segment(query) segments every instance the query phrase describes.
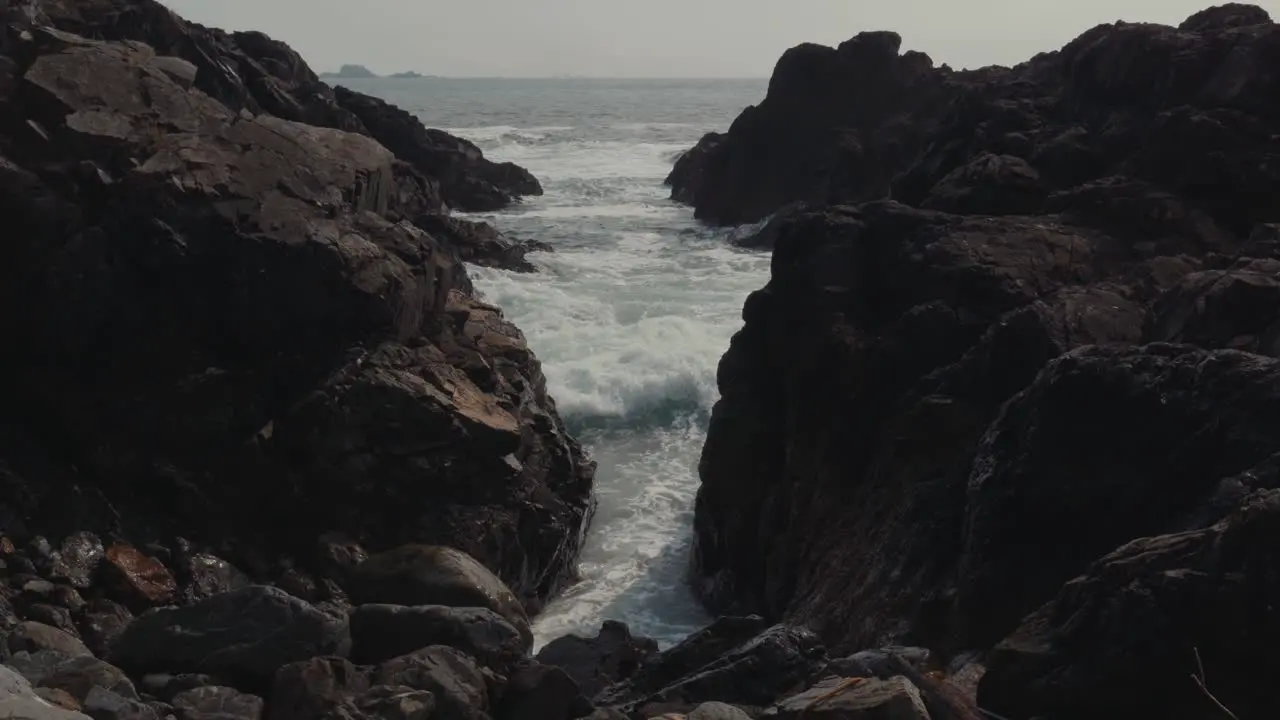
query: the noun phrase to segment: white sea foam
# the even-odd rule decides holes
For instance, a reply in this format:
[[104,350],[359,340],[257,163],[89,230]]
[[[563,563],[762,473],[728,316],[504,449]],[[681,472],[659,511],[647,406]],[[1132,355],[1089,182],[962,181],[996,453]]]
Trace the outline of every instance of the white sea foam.
[[546,194],[499,213],[484,216],[512,235],[551,242],[557,251],[531,255],[542,272],[530,275],[473,267],[477,288],[522,328],[541,360],[558,408],[598,463],[597,486],[599,508],[581,559],[582,582],[551,604],[534,624],[538,644],[570,632],[593,633],[604,619],[618,619],[668,645],[708,621],[685,586],[697,463],[711,406],[716,401],[715,369],[733,333],[741,326],[740,313],[744,297],[767,279],[768,256],[737,251],[725,242],[725,232],[698,227],[690,210],[671,203],[661,182],[670,169],[670,157],[695,143],[704,128],[688,124],[625,122],[589,130],[565,126],[456,128],[452,131],[474,141],[493,159],[514,161],[528,168],[543,182]]

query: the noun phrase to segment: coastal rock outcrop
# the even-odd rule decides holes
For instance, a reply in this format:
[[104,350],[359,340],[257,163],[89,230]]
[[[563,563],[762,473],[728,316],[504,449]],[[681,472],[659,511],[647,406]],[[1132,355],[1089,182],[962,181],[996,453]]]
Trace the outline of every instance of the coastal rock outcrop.
[[425,129],[415,117],[378,99],[342,87],[332,88],[321,80],[294,49],[259,32],[227,32],[185,20],[156,0],[44,0],[31,6],[56,28],[94,39],[145,43],[166,59],[160,62],[168,69],[179,68],[187,82],[233,111],[245,110],[315,126],[333,128],[370,136],[394,153],[431,185],[433,204],[423,208],[437,210],[443,204],[461,211],[484,211],[506,206],[521,196],[542,194],[540,183],[526,171],[509,163],[491,163],[473,144],[442,131]]
[[952,676],[985,709],[1010,718],[1216,717],[1215,699],[1242,716],[1275,714],[1278,704],[1262,690],[1279,667],[1269,653],[1280,597],[1269,556],[1280,407],[1276,284],[1280,185],[1279,27],[1256,6],[1228,5],[1199,12],[1180,27],[1123,23],[1098,26],[1063,48],[1014,67],[955,72],[899,52],[896,35],[865,32],[837,50],[801,45],[780,60],[765,101],[681,157],[672,173],[673,195],[713,223],[769,221],[741,243],[773,248],[771,279],[743,305],[744,324],[718,367],[720,392],[700,465],[692,570],[694,588],[709,609],[809,627],[839,653],[897,644],[929,647],[936,671]]
[[1276,57],[1277,33],[1266,12],[1257,7],[1229,5],[1199,13],[1180,27],[1121,22],[1095,27],[1058,51],[1043,53],[1016,67],[955,71],[917,52],[899,53],[900,37],[890,32],[863,32],[835,49],[808,44],[791,49],[778,61],[764,101],[740,114],[727,133],[711,133],[678,160],[668,180],[673,198],[694,205],[700,218],[723,225],[758,221],[792,202],[855,203],[890,197],[908,204],[952,211],[995,214],[1044,213],[1049,194],[1115,176],[1151,182],[1191,202],[1192,206],[1238,234],[1277,216],[1275,163],[1258,162],[1255,154],[1275,155],[1276,80],[1266,70]]
[[[149,0],[6,6],[0,88],[0,214],[5,218],[6,256],[0,267],[0,368],[0,538],[31,567],[10,571],[36,573],[102,592],[126,615],[171,602],[190,603],[258,581],[278,583],[306,601],[343,607],[350,570],[365,554],[414,542],[453,546],[488,567],[533,609],[572,578],[582,534],[590,517],[593,465],[563,428],[533,352],[499,310],[476,300],[457,247],[410,222],[435,204],[433,183],[369,135],[340,129],[333,118],[291,114],[266,101],[312,76],[304,63],[264,36],[234,37],[186,23]],[[85,625],[96,644],[113,634],[113,608],[97,608]],[[60,625],[72,625],[47,601],[17,608]],[[276,58],[258,84],[246,58]],[[185,60],[164,52],[203,55],[224,74]],[[225,53],[233,46],[245,54],[237,73]]]

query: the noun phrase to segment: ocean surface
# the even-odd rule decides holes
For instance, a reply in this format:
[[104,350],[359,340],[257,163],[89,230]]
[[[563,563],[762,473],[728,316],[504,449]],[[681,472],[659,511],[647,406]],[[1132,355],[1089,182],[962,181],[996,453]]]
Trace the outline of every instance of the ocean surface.
[[716,392],[715,370],[732,334],[740,328],[742,301],[768,279],[769,255],[738,250],[726,243],[727,230],[699,226],[690,209],[671,202],[662,181],[677,156],[710,130],[724,131],[742,109],[764,97],[766,80],[429,80],[343,80],[338,83],[383,98],[418,115],[427,124],[475,141],[492,160],[516,162],[535,173],[547,193],[500,213],[481,215],[510,236],[550,242],[556,252],[530,255],[542,272],[528,275],[473,267],[477,288],[523,330],[542,364],[562,416],[597,462],[598,510],[581,559],[582,581],[547,607],[534,626],[538,645],[568,633],[594,634],[604,619],[621,620],[666,646],[709,622],[685,585],[699,454]]

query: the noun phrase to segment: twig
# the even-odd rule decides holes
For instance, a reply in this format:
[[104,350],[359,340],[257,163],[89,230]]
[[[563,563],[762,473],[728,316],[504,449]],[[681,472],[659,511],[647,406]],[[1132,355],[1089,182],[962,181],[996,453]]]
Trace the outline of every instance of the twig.
[[1217,707],[1225,716],[1231,720],[1239,720],[1238,716],[1236,715],[1220,701],[1216,697],[1207,687],[1205,672],[1201,658],[1197,648],[1193,648],[1193,652],[1197,667],[1197,671],[1190,675],[1193,682],[1205,697]]

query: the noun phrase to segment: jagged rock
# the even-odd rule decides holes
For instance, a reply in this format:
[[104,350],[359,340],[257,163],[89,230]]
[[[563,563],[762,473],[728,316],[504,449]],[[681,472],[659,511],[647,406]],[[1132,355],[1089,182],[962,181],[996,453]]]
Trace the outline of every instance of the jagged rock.
[[446,645],[459,650],[490,668],[505,668],[527,654],[530,648],[527,637],[501,616],[487,608],[450,607],[429,605],[411,607],[395,605],[367,604],[353,610],[350,615],[353,660],[363,664],[377,664],[432,645]]
[[927,648],[889,647],[880,649],[864,650],[844,658],[837,659],[828,664],[823,672],[833,674],[845,678],[877,678],[885,680],[901,673],[896,666],[898,661],[905,662],[919,669],[925,669],[929,662],[931,653]]
[[921,203],[922,207],[950,212],[999,215],[1014,214],[1034,214],[1042,208],[1049,192],[1036,169],[1020,157],[983,152],[965,165],[954,170],[939,181]]
[[500,720],[572,720],[583,717],[594,711],[593,705],[583,694],[577,683],[562,669],[533,662],[526,662],[512,672],[504,689],[501,702],[494,712],[494,717]]
[[[0,95],[0,207],[11,239],[0,275],[0,333],[4,333],[5,407],[21,409],[21,418],[0,418],[0,477],[23,541],[90,532],[137,548],[171,568],[177,591],[163,578],[127,603],[137,608],[174,599],[186,604],[245,583],[235,572],[198,567],[209,548],[259,581],[290,576],[341,606],[340,577],[317,574],[304,539],[336,530],[377,551],[414,541],[456,546],[476,556],[526,601],[539,604],[569,581],[589,513],[592,466],[557,416],[535,356],[497,310],[476,302],[457,249],[407,221],[443,209],[437,183],[364,134],[369,132],[287,47],[255,32],[230,34],[189,24],[152,0],[49,0],[34,14],[3,26]],[[80,579],[92,552],[76,561],[46,541],[44,551],[4,563]],[[452,158],[449,172],[463,185],[483,181],[467,167],[505,173],[445,135],[427,135]],[[201,551],[159,549],[180,535]],[[290,507],[291,523],[278,523],[280,507]]]
[[572,635],[560,637],[546,644],[537,654],[536,659],[540,664],[561,668],[573,679],[586,697],[593,697],[605,687],[627,679],[636,674],[647,659],[658,652],[657,643],[649,638],[633,636],[627,625],[614,621],[605,621],[594,639]]
[[474,264],[522,272],[533,272],[538,269],[525,257],[528,252],[552,250],[550,246],[535,242],[510,240],[488,223],[474,222],[442,214],[427,214],[414,219],[415,225],[432,235],[449,243],[458,248],[461,259]]
[[[1086,569],[1091,561],[1130,539],[1181,529],[1184,516],[1206,500],[1220,479],[1244,471],[1275,453],[1280,421],[1280,361],[1232,351],[1208,352],[1185,346],[1153,345],[1138,349],[1081,348],[1052,362],[1030,387],[1012,400],[988,431],[976,455],[969,480],[965,538],[956,606],[956,624],[973,647],[993,643],[1015,628],[1021,618],[1052,598],[1063,584]],[[1073,536],[1069,547],[1062,547],[1064,532]]]
[[411,114],[381,100],[337,86],[333,91],[338,104],[358,118],[373,137],[401,158],[428,176],[438,180],[444,201],[452,208],[476,212],[496,210],[509,205],[518,195],[542,195],[542,189],[537,180],[525,170],[511,163],[493,163],[484,159],[480,150],[473,143],[437,130],[427,129]]
[[[717,701],[762,707],[770,705],[795,689],[815,674],[825,660],[824,648],[816,636],[805,629],[779,625],[771,628],[712,660],[657,688],[652,687],[655,675],[643,671],[630,681],[607,689],[596,698],[597,705],[617,705],[626,712],[663,710],[669,711],[679,707],[690,709],[704,702]],[[663,656],[659,655],[651,663],[662,663]]]
[[628,680],[595,695],[602,705],[621,703],[623,698],[652,694],[711,664],[769,629],[769,624],[759,616],[743,617],[722,617],[663,652],[650,656]]
[[209,673],[261,684],[270,682],[278,669],[291,662],[324,655],[346,653],[350,642],[346,617],[331,616],[275,588],[254,586],[213,597],[189,607],[156,610],[137,618],[112,645],[110,656],[113,662],[135,673],[167,671],[174,672]]
[[[504,618],[521,634],[524,653],[532,647],[532,635],[527,617],[521,603],[505,584],[484,566],[462,551],[441,546],[407,545],[371,557],[356,568],[351,579],[349,591],[353,599],[359,604],[386,603],[413,606],[440,605],[457,608],[485,607]],[[476,418],[488,422],[496,432],[515,432],[515,423],[499,414],[501,410],[493,407],[494,415]]]
[[699,218],[722,224],[755,222],[792,202],[860,201],[886,197],[892,178],[921,152],[940,112],[957,93],[947,82],[949,70],[934,70],[930,58],[918,52],[898,53],[901,39],[895,32],[862,33],[835,49],[807,43],[788,50],[777,62],[764,101],[743,111],[725,134],[709,134],[679,160],[666,182],[673,187],[672,198],[694,205]]
[[979,683],[978,702],[982,708],[1011,717],[1084,717],[1115,720],[1140,714],[1180,720],[1198,719],[1223,714],[1189,678],[1199,674],[1215,698],[1239,717],[1266,717],[1275,710],[1275,698],[1264,682],[1278,670],[1274,654],[1277,632],[1271,613],[1280,591],[1273,569],[1280,536],[1280,474],[1272,461],[1266,488],[1245,496],[1232,514],[1209,528],[1132,540],[1092,564],[1084,573],[1065,584],[1053,600],[1024,619],[1019,627],[992,651],[987,671]]
[[867,719],[884,720],[931,720],[918,688],[901,675],[886,680],[857,678],[836,678],[822,682],[805,692],[787,699],[761,716],[770,720],[798,720],[802,718],[841,720]]
[[1156,302],[1149,317],[1144,339],[1149,341],[1187,343],[1210,348],[1229,348],[1280,357],[1280,258],[1248,261],[1226,270],[1208,270],[1190,274]]
[[400,686],[429,691],[434,696],[436,708],[435,712],[443,720],[482,720],[490,707],[487,683],[484,676],[471,660],[452,648],[441,646],[433,646],[389,661],[378,667],[372,679],[375,686]]
[[184,691],[173,698],[172,703],[178,720],[261,720],[265,703],[261,698],[243,693],[230,687],[208,686]]
[[18,624],[7,636],[6,645],[11,653],[26,652],[35,653],[44,650],[53,650],[72,657],[93,655],[88,648],[78,639],[66,632],[37,622],[27,621]]
[[1058,51],[1040,54],[1013,68],[992,67],[963,71],[935,67],[923,53],[899,53],[900,37],[890,32],[862,32],[836,49],[804,43],[781,56],[762,102],[743,111],[725,134],[709,134],[677,161],[668,179],[674,199],[694,205],[699,217],[722,224],[753,223],[792,202],[853,203],[886,198],[948,210],[999,214],[1038,212],[1045,195],[1110,176],[1125,175],[1149,181],[1187,200],[1237,234],[1246,234],[1256,222],[1280,219],[1274,131],[1276,80],[1263,69],[1280,41],[1280,31],[1262,8],[1235,4],[1199,12],[1177,28],[1145,23],[1114,23],[1093,28]]

